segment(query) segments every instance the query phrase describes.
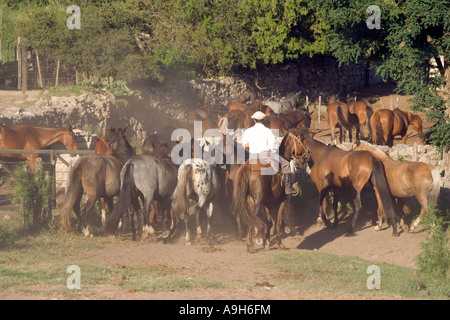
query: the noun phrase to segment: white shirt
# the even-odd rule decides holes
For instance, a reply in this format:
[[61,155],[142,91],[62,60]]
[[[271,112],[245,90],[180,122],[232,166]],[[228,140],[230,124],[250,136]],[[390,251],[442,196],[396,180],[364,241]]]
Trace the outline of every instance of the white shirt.
[[275,137],[272,131],[261,123],[257,123],[252,127],[247,129],[244,133],[242,139],[242,144],[244,145],[249,144],[249,152],[253,154],[258,154],[265,151],[272,151],[276,148],[275,143]]

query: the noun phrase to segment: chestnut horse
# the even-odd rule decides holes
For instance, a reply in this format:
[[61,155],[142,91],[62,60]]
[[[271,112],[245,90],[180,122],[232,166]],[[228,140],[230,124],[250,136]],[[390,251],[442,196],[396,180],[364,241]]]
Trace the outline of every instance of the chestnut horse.
[[[349,118],[349,112],[348,107],[346,103],[339,100],[337,95],[333,96],[329,96],[329,103],[327,112],[328,114],[328,123],[330,127],[331,143],[338,144],[336,143],[335,130],[338,126],[340,130],[340,143],[346,140],[344,136],[348,130],[339,120],[337,112],[338,107],[341,107],[342,116],[347,122]],[[351,130],[350,132],[349,134],[351,134]]]
[[[113,153],[109,148],[109,143],[107,139],[103,136],[99,137],[96,137],[95,142],[95,154],[103,155],[108,156],[113,154]],[[104,226],[106,219],[106,205],[105,198],[101,198],[101,205],[100,203],[101,209],[101,213],[102,217],[101,221]],[[109,206],[109,210],[112,210],[111,206],[110,208]]]
[[[382,161],[390,189],[393,196],[399,199],[415,197],[421,206],[420,214],[409,230],[412,232],[416,229],[424,214],[428,212],[428,204],[436,204],[440,191],[440,183],[441,179],[439,170],[429,165],[422,162],[399,162],[392,159],[380,151],[376,150],[365,144],[361,144],[353,150],[365,150],[370,152],[376,157]],[[378,210],[378,224],[376,228],[378,230],[381,226],[383,222],[383,216],[386,216],[380,207]]]
[[[63,143],[68,150],[78,150],[76,138],[71,126],[64,128],[55,128],[35,126],[25,125],[21,125],[10,127],[0,125],[0,149],[13,149],[36,150],[41,150],[59,141]],[[27,170],[36,171],[36,159],[40,156],[37,154],[29,154],[25,153],[21,154],[14,154],[0,153],[0,156],[21,159],[26,159]]]
[[[398,236],[394,203],[384,171],[383,164],[374,156],[370,152],[364,151],[344,151],[334,146],[328,146],[318,141],[311,138],[305,138],[301,140],[310,153],[311,159],[314,163],[315,169],[313,181],[315,182],[319,192],[318,205],[321,216],[327,226],[330,226],[323,208],[323,203],[329,191],[338,190],[342,188],[352,188],[355,193],[354,197],[355,211],[348,233],[353,234],[358,216],[361,209],[361,204],[360,193],[366,183],[370,182],[374,188],[379,207],[383,208],[389,218],[392,222],[394,236]],[[338,223],[338,216],[335,210],[334,219],[334,228]],[[333,203],[334,209],[336,210],[335,203]]]
[[101,137],[96,137],[95,142],[95,146],[94,151],[95,149],[95,154],[106,155],[110,155],[114,153],[109,149],[109,143],[105,136],[99,136]]
[[248,105],[243,103],[235,102],[233,102],[231,103],[228,111],[238,110],[240,111],[244,111],[248,113],[250,113],[250,115],[257,111],[261,111],[262,104],[262,100],[258,99],[255,99],[252,103]]
[[[270,230],[272,226],[271,215],[276,222],[276,241],[279,249],[283,247],[281,240],[281,228],[283,220],[291,230],[293,225],[289,201],[291,197],[286,195],[282,186],[282,176],[280,172],[273,174],[263,174],[264,170],[270,168],[270,164],[258,162],[251,165],[248,161],[239,167],[236,173],[234,184],[233,197],[233,206],[238,217],[243,221],[247,228],[247,251],[251,253],[254,252],[253,236],[253,230],[255,230],[257,244],[265,246],[266,242],[270,240]],[[306,154],[306,151],[297,133],[294,128],[293,132],[285,135],[280,146],[280,155],[289,160],[293,159],[298,163],[303,161]],[[252,207],[249,203],[249,196],[253,202]],[[285,215],[285,208],[288,203],[287,215]],[[268,209],[268,215],[266,215],[264,207]]]
[[422,121],[420,117],[408,111],[403,111],[397,108],[392,111],[389,109],[382,109],[375,111],[370,120],[370,125],[372,132],[372,143],[378,145],[387,145],[391,147],[393,146],[393,140],[395,136],[400,135],[402,138],[402,143],[406,145],[408,126],[411,125],[416,130],[420,137],[423,137],[422,128]]
[[[120,129],[110,136],[109,145],[113,153],[107,156],[96,154],[83,155],[74,164],[70,172],[70,183],[61,210],[61,227],[67,231],[73,231],[70,220],[72,209],[78,217],[80,224],[80,230],[86,236],[90,235],[87,223],[87,219],[96,202],[100,198],[105,198],[109,208],[112,208],[113,203],[112,198],[119,194],[120,186],[120,171],[126,160],[135,154],[134,150],[130,145],[124,134],[124,130]],[[86,200],[84,209],[80,213],[80,204],[83,193],[83,190],[86,194]]]
[[372,132],[370,126],[370,120],[374,112],[373,108],[368,102],[364,101],[357,101],[352,98],[354,97],[347,97],[348,108],[350,113],[355,114],[358,118],[361,129],[360,132],[361,138],[364,138],[364,132],[362,129],[363,125],[367,124],[368,132],[368,140],[371,141],[372,139]]

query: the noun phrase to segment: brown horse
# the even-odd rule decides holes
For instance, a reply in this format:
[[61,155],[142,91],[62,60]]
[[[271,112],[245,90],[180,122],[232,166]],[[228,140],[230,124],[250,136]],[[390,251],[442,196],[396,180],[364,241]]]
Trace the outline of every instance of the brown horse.
[[299,108],[295,110],[288,110],[281,112],[278,116],[284,121],[289,124],[289,125],[288,129],[297,128],[303,127],[310,128],[311,122],[311,116],[307,110],[303,110]]
[[[0,125],[0,149],[13,149],[36,150],[41,150],[59,141],[63,143],[68,150],[78,150],[76,138],[71,126],[64,128],[55,128],[35,126],[25,125],[21,125],[10,127]],[[40,156],[37,154],[14,154],[0,153],[0,156],[22,159],[26,159],[26,164],[28,169],[34,171],[36,170],[36,159]]]
[[402,138],[402,143],[406,145],[408,126],[411,125],[416,130],[420,137],[423,137],[422,128],[422,121],[420,117],[408,111],[403,111],[397,108],[392,111],[388,109],[382,109],[375,111],[370,120],[370,125],[372,132],[372,143],[378,145],[387,145],[391,147],[393,146],[393,140],[395,136],[400,135]]
[[[340,130],[340,143],[346,140],[344,136],[349,129],[344,126],[342,122],[340,123],[337,112],[339,107],[341,107],[342,115],[343,119],[348,122],[349,118],[349,112],[347,104],[344,102],[340,101],[337,95],[333,96],[329,96],[329,103],[327,112],[328,114],[328,123],[330,127],[331,143],[337,144],[336,143],[335,130],[338,126]],[[351,129],[349,133],[351,135]]]
[[358,117],[361,130],[360,132],[361,138],[364,138],[364,132],[361,127],[367,124],[368,132],[368,140],[371,141],[372,133],[370,126],[370,120],[374,112],[374,111],[370,103],[361,100],[359,101],[354,100],[354,97],[350,97],[348,96],[347,100],[349,112],[356,115]]
[[[87,223],[87,218],[99,198],[105,198],[109,208],[112,208],[113,202],[113,197],[119,195],[120,185],[120,170],[124,164],[135,152],[128,142],[124,134],[124,130],[120,129],[111,136],[109,144],[112,148],[113,154],[107,156],[95,154],[85,155],[81,156],[75,163],[70,172],[70,184],[64,199],[63,205],[61,209],[61,227],[67,231],[72,231],[70,219],[72,210],[75,212],[80,222],[80,230],[86,236],[90,235]],[[86,194],[86,200],[84,209],[80,213],[80,204],[83,193],[83,190]]]
[[230,105],[228,112],[229,110],[229,112],[234,110],[245,111],[252,114],[257,111],[261,111],[262,104],[262,100],[258,99],[255,99],[252,103],[248,105],[243,103],[236,102],[232,102]]
[[[95,154],[103,155],[108,156],[113,154],[113,153],[109,148],[109,143],[107,139],[103,136],[99,137],[96,137],[95,142]],[[101,206],[102,223],[104,226],[106,219],[106,203],[105,198],[101,198],[101,202],[100,206]],[[109,207],[109,211],[113,208]]]
[[[382,161],[390,189],[393,196],[400,199],[409,198],[414,196],[421,205],[421,209],[420,214],[409,230],[412,232],[416,229],[424,214],[428,212],[428,204],[435,204],[440,192],[440,171],[427,164],[420,162],[399,162],[392,159],[386,155],[364,144],[361,144],[353,150],[365,150],[370,152],[376,157]],[[378,222],[377,229],[381,228],[385,214],[380,207],[378,210]]]
[[[266,242],[270,240],[270,231],[272,224],[272,216],[276,222],[276,240],[279,249],[283,247],[281,240],[281,228],[283,220],[291,228],[293,223],[290,219],[291,212],[289,203],[290,197],[286,196],[281,184],[282,180],[281,172],[271,175],[262,174],[264,169],[268,169],[271,165],[259,162],[252,164],[247,162],[239,167],[236,173],[233,194],[233,206],[238,217],[243,221],[247,228],[247,248],[248,252],[254,252],[253,235],[253,230],[255,230],[257,244],[265,246]],[[280,146],[280,155],[284,157],[288,160],[295,159],[296,162],[301,162],[306,154],[306,152],[296,131],[295,130],[291,133],[286,134]],[[267,208],[268,215],[265,214],[265,208]],[[287,213],[285,216],[285,208],[288,208]],[[249,202],[250,197],[252,201],[252,206]]]
[[[328,146],[316,140],[309,138],[304,138],[302,141],[311,155],[311,159],[316,167],[313,179],[318,189],[319,193],[318,203],[321,216],[327,226],[330,226],[323,208],[323,203],[329,191],[338,190],[342,188],[352,188],[355,193],[354,197],[355,211],[348,233],[353,234],[355,226],[361,207],[360,193],[366,183],[370,182],[374,188],[379,207],[383,208],[389,218],[392,222],[394,236],[398,236],[396,224],[396,218],[394,204],[387,180],[386,179],[382,163],[368,151],[344,151],[334,146]],[[338,223],[338,216],[335,210],[334,221],[334,228]]]
[[113,153],[109,148],[109,143],[107,139],[103,136],[101,136],[95,138],[95,146],[94,151],[95,149],[95,154],[106,155],[110,155]]

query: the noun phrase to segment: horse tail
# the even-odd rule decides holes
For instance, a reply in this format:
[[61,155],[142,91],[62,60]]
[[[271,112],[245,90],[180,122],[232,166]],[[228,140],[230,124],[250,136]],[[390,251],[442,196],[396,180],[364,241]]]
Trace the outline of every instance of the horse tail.
[[374,112],[371,117],[370,122],[370,127],[372,135],[372,143],[375,145],[383,145],[385,144],[384,139],[384,132],[381,121],[380,120],[380,115],[378,112]]
[[82,175],[82,169],[80,165],[81,161],[77,161],[72,168],[69,175],[69,179],[70,183],[66,194],[64,200],[63,205],[61,209],[61,218],[60,222],[61,226],[64,230],[73,232],[71,225],[70,218],[72,211],[76,201],[80,201],[82,194],[83,190],[81,181]]
[[428,204],[436,204],[438,197],[440,193],[441,177],[439,169],[435,168],[431,171],[432,177],[432,183],[430,191],[428,197]]
[[374,112],[372,107],[370,105],[366,105],[367,127],[368,127],[369,135],[369,141],[371,140],[370,138],[372,134],[372,130],[371,119],[373,115]]
[[233,192],[233,210],[237,216],[239,216],[245,224],[249,227],[254,227],[263,228],[262,222],[256,215],[252,214],[248,204],[249,188],[249,184],[251,172],[251,166],[248,164],[243,164],[239,169],[236,175],[235,184]]
[[134,193],[134,166],[133,162],[127,162],[123,168],[121,174],[122,178],[120,191],[118,199],[111,212],[110,217],[105,224],[106,231],[110,233],[114,233],[118,228],[119,222],[124,213],[128,208],[130,204],[131,198]]
[[192,164],[189,163],[180,171],[177,185],[174,193],[177,201],[177,207],[180,215],[180,219],[184,219],[185,214],[189,214],[188,211],[187,187],[188,180],[191,175],[192,169]]
[[350,131],[352,127],[356,125],[351,123],[347,120],[345,118],[343,114],[342,106],[338,105],[336,110],[338,121],[338,123],[341,127],[345,128]]
[[381,203],[386,214],[388,218],[391,218],[394,222],[396,216],[395,207],[393,199],[386,177],[384,169],[382,162],[373,156],[372,159],[372,167],[373,169],[371,179],[372,184],[375,186],[378,192]]

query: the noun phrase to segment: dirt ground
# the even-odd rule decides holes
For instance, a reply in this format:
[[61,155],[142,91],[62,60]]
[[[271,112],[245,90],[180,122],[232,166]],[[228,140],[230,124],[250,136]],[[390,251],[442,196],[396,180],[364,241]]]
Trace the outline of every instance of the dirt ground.
[[[234,230],[225,223],[226,219],[216,219],[217,244],[210,246],[202,242],[185,247],[184,240],[184,228],[180,228],[173,244],[165,244],[148,240],[137,242],[121,239],[113,239],[104,249],[85,252],[87,258],[108,263],[126,265],[131,264],[148,265],[152,267],[163,266],[179,268],[185,276],[228,283],[239,281],[253,289],[207,289],[183,291],[158,291],[154,293],[131,292],[115,287],[95,287],[82,289],[75,298],[82,299],[262,299],[361,299],[353,294],[344,295],[324,294],[296,294],[271,285],[273,274],[268,270],[256,267],[277,250],[267,248],[252,254],[247,254],[245,242],[234,239]],[[391,236],[392,228],[385,228],[377,232],[372,229],[372,221],[376,208],[368,208],[361,214],[354,236],[346,236],[345,232],[350,222],[349,217],[342,219],[337,229],[332,230],[314,223],[317,215],[316,197],[312,191],[310,198],[301,197],[296,200],[295,216],[300,230],[300,234],[283,239],[287,252],[300,251],[313,251],[359,257],[377,262],[384,262],[415,268],[415,257],[421,252],[420,243],[426,239],[426,233],[420,230],[414,234],[403,233],[397,238]],[[361,91],[357,97],[370,98],[375,110],[382,107],[379,97],[383,99],[384,107],[389,108],[391,87],[387,86],[380,86]],[[312,129],[316,139],[328,142],[330,137],[324,109],[319,125],[316,110],[312,116],[313,120]],[[29,296],[7,292],[0,292],[0,299],[35,299],[48,298],[45,294]],[[408,141],[409,145],[419,140],[416,132],[410,130]],[[406,97],[399,95],[399,108],[407,109]],[[1,194],[4,187],[0,185],[0,208],[9,204]],[[377,296],[376,299],[393,299],[393,297],[383,297]],[[397,95],[393,95],[394,108]],[[5,213],[0,210],[0,220]],[[6,98],[0,93],[0,101]],[[426,123],[424,130],[431,125]]]

